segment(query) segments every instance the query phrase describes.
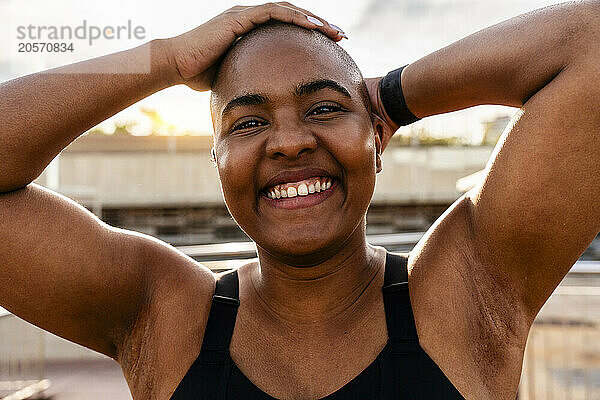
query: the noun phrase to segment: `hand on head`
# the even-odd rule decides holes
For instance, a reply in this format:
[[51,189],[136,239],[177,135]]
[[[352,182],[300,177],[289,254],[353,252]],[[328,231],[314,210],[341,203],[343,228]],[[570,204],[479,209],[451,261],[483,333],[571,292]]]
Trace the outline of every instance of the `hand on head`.
[[223,55],[236,40],[261,24],[271,21],[278,21],[297,25],[304,28],[318,30],[336,42],[346,36],[340,29],[308,11],[286,2],[278,2],[254,6],[235,6],[208,21],[204,24],[190,31],[167,40],[166,52],[171,66],[176,72],[178,83],[183,83],[196,90],[203,91],[209,90],[216,70],[216,66]]

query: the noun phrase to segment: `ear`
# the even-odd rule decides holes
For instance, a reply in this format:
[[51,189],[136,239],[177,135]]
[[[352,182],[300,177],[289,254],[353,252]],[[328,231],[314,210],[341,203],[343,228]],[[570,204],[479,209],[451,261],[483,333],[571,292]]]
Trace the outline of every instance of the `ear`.
[[380,117],[375,114],[372,114],[372,119],[373,129],[375,137],[376,151],[376,172],[378,173],[382,171],[382,162],[381,155],[383,151],[385,138],[385,129],[386,125]]

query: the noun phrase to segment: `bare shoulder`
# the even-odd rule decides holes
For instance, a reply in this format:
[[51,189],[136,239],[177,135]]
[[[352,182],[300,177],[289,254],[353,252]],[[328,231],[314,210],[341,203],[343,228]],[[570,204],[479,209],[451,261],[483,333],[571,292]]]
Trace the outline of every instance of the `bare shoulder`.
[[125,344],[119,360],[132,393],[137,398],[169,398],[199,353],[210,308],[215,284],[215,276],[210,270],[166,243],[150,238],[144,245],[143,256],[148,269],[152,271],[151,286],[148,290],[149,296],[135,323]]
[[461,392],[469,398],[514,398],[519,379],[523,352],[530,324],[529,314],[525,312],[522,300],[512,288],[509,277],[502,275],[502,270],[486,262],[485,249],[479,248],[473,237],[470,218],[472,204],[468,198],[462,196],[435,223],[411,253],[409,261],[409,283],[414,314],[421,345]]

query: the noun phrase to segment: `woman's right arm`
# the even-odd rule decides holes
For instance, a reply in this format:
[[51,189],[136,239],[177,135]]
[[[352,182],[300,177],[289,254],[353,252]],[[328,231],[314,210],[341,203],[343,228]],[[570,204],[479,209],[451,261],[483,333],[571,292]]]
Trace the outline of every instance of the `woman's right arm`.
[[[0,86],[0,226],[0,305],[26,320],[54,333],[118,359],[140,316],[159,312],[166,298],[171,305],[178,296],[185,296],[185,288],[193,285],[199,308],[209,307],[214,281],[211,273],[168,245],[150,237],[108,226],[71,200],[31,183],[60,151],[85,131],[107,118],[148,95],[174,84],[183,83],[198,90],[209,90],[214,72],[214,65],[235,40],[259,24],[272,20],[279,20],[322,31],[333,39],[340,40],[339,34],[326,23],[321,27],[307,19],[307,12],[285,2],[252,7],[235,7],[191,31],[170,39],[156,40],[133,49],[9,81]],[[120,67],[140,73],[119,73]]]
[[[177,83],[177,76],[166,55],[167,40],[156,40],[132,49],[82,62],[22,77],[0,84],[0,124],[3,128],[0,138],[0,193],[22,188],[34,180],[58,153],[85,131],[150,94]],[[119,73],[120,68],[141,72],[136,74]],[[110,73],[101,71],[115,71]]]

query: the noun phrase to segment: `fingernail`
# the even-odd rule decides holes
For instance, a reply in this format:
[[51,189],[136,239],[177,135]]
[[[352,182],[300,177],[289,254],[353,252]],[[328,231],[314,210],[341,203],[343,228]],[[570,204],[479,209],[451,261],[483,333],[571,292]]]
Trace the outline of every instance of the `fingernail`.
[[321,22],[321,21],[316,18],[311,16],[307,16],[307,20],[312,23],[316,25],[321,27],[325,25]]
[[348,38],[345,34],[340,32],[339,35],[340,36],[343,38],[349,39]]
[[345,33],[342,29],[337,26],[333,24],[329,24],[332,28],[338,31],[343,34]]

